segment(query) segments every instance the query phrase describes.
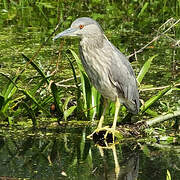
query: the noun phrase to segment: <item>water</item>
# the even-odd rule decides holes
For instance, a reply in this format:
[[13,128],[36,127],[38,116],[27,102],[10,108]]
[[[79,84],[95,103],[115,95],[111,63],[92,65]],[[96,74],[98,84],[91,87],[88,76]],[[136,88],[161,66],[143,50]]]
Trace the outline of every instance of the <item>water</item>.
[[[56,119],[46,117],[45,125],[41,122],[45,119],[41,113],[37,119],[38,123],[36,131],[31,129],[32,121],[28,119],[27,111],[10,106],[8,114],[12,119],[13,126],[5,126],[8,124],[2,120],[4,116],[0,114],[0,120],[1,124],[0,133],[0,179],[13,178],[18,179],[76,179],[81,180],[98,179],[115,179],[117,171],[120,168],[119,179],[160,180],[168,179],[166,175],[170,174],[172,180],[180,180],[180,151],[179,142],[173,143],[155,141],[149,141],[140,142],[136,140],[122,142],[115,145],[111,148],[104,148],[96,146],[92,140],[85,138],[93,131],[90,126],[78,125],[81,122],[76,122],[67,126],[54,124]],[[166,20],[171,17],[171,12],[175,17],[177,14],[168,7],[169,12],[165,15],[160,8],[156,9],[156,6],[151,5],[155,10],[151,15],[146,12],[139,17],[136,13],[140,11],[139,7],[135,1],[131,2],[112,2],[108,1],[103,5],[98,1],[94,1],[90,3],[83,1],[81,6],[76,2],[69,1],[63,2],[58,1],[44,2],[17,1],[19,3],[9,3],[4,1],[0,3],[0,72],[6,74],[12,78],[22,70],[26,65],[26,61],[21,57],[22,52],[30,58],[35,54],[40,46],[53,31],[60,17],[62,21],[59,32],[67,28],[76,17],[89,16],[97,19],[104,29],[109,39],[124,53],[128,55],[139,49],[155,37],[157,32],[151,29],[158,29],[162,24]],[[154,59],[150,70],[143,80],[142,87],[156,87],[169,85],[170,82],[179,83],[178,72],[178,67],[179,53],[178,48],[173,47],[173,41],[164,36],[160,41],[158,41],[137,56],[138,61],[132,63],[137,75],[146,60],[157,53],[158,57]],[[50,40],[43,46],[34,62],[48,75],[56,69],[58,63],[57,73],[51,78],[56,82],[66,79],[72,78],[72,71],[67,60],[67,49],[70,48],[77,52],[78,46],[78,40],[66,39],[54,43]],[[179,95],[178,91],[172,91],[155,104],[152,109],[159,113],[172,111],[176,109],[178,105]],[[39,81],[37,72],[29,65],[17,85],[30,91]],[[63,100],[74,93],[74,89],[68,88],[64,88],[61,95]],[[145,101],[151,97],[157,91],[146,91],[140,93],[141,98]],[[2,92],[7,82],[7,78],[0,76],[0,92]],[[42,87],[35,96],[40,99],[48,95]],[[179,28],[169,32],[171,38],[178,39]],[[18,102],[22,94],[18,91],[13,97]],[[173,125],[175,119],[165,124],[170,129]],[[48,100],[44,107],[49,110],[51,100]],[[57,58],[58,50],[60,50],[61,55],[57,64]],[[74,81],[70,81],[64,85],[74,85]],[[146,115],[144,119],[152,117],[150,115]],[[160,125],[164,134],[164,127]]]
[[[11,177],[31,179],[90,179],[115,179],[115,166],[117,168],[119,163],[120,172],[119,179],[140,179],[144,180],[153,179],[162,180],[166,179],[167,169],[170,173],[172,179],[178,179],[180,175],[179,167],[180,163],[180,151],[177,146],[165,145],[156,143],[152,146],[143,144],[139,145],[134,140],[128,143],[116,144],[114,150],[114,155],[113,153],[113,149],[103,149],[102,147],[96,146],[92,140],[88,140],[86,137],[90,132],[89,127],[68,127],[51,129],[45,128],[34,131],[28,130],[24,131],[19,127],[11,129],[11,127],[7,133],[7,128],[1,129],[0,144],[0,173],[1,177]],[[117,155],[117,163],[115,163],[115,154]]]

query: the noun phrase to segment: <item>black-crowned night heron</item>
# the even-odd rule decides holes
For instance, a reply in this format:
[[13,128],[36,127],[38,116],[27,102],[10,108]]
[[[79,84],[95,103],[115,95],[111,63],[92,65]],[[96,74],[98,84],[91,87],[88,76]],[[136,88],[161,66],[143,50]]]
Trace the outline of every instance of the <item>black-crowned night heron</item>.
[[108,40],[100,26],[96,21],[90,18],[86,17],[82,17],[75,20],[71,25],[71,27],[55,36],[54,40],[61,37],[68,36],[75,36],[80,37],[80,54],[82,63],[87,74],[91,82],[94,86],[101,94],[105,98],[104,109],[102,115],[99,122],[98,127],[94,132],[97,132],[103,129],[102,126],[104,119],[104,117],[108,103],[108,99],[116,102],[116,107],[113,124],[111,128],[107,130],[114,134],[116,127],[117,120],[120,107],[120,103],[124,105],[128,110],[134,114],[139,113],[139,96],[136,79],[135,75],[130,63],[124,55]]

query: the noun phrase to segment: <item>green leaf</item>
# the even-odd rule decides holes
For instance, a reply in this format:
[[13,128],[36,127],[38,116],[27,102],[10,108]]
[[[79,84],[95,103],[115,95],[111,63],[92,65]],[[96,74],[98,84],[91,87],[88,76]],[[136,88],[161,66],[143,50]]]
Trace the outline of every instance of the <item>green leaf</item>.
[[65,122],[69,116],[73,113],[76,108],[76,106],[71,106],[71,107],[64,111],[64,116]]
[[[77,103],[77,107],[76,111],[79,116],[81,113],[81,116],[85,117],[85,115],[83,107],[82,99],[80,98],[81,96],[81,92],[83,91],[81,91],[79,83],[77,79],[76,72],[74,66],[72,61],[71,63],[71,61],[68,55],[67,54],[67,58],[70,64],[71,68],[73,72],[73,75],[75,83],[77,88],[76,99]],[[82,74],[80,71],[80,77],[82,81]],[[76,62],[77,64],[77,61],[81,61],[80,60],[79,58]],[[74,54],[75,55],[76,55],[75,51]],[[76,58],[78,58],[77,55]],[[81,85],[83,84],[82,82]],[[77,117],[78,119],[78,116]]]
[[37,107],[47,114],[50,115],[50,113],[40,105],[40,104],[28,91],[23,89],[19,89],[20,93],[21,92],[29,98]]
[[141,149],[146,156],[149,157],[150,157],[150,151],[147,145],[141,145]]
[[53,3],[47,2],[40,2],[36,4],[39,6],[44,6],[46,8],[54,9],[55,7],[51,4]]
[[73,72],[73,75],[76,86],[78,89],[79,91],[79,84],[78,83],[76,74],[75,69],[72,62],[71,61],[68,55],[67,56],[68,60],[70,64],[71,68]]
[[140,71],[138,75],[137,80],[139,83],[139,85],[148,71],[150,67],[151,63],[154,58],[158,56],[157,54],[153,56],[148,59],[143,66]]
[[91,92],[92,98],[92,107],[95,107],[91,109],[92,113],[92,116],[93,120],[96,114],[97,114],[97,116],[99,119],[102,113],[101,110],[102,112],[103,106],[102,108],[102,103],[100,103],[101,101],[100,102],[101,96],[101,95],[94,87],[93,85],[91,88],[91,90],[92,94]]
[[2,107],[4,103],[4,97],[2,96],[0,96],[0,112],[2,108]]
[[147,108],[146,113],[154,117],[157,117],[158,115],[158,113],[157,112],[150,109],[148,109]]
[[73,99],[73,96],[68,96],[70,97],[67,97],[63,105],[63,109],[64,111],[68,109],[68,105],[71,99]]
[[57,87],[55,83],[53,82],[51,85],[51,90],[54,98],[54,102],[57,110],[57,112],[59,116],[60,119],[63,115],[62,109],[59,104],[60,102],[60,97],[59,96]]
[[77,54],[72,50],[70,49],[71,52],[77,63],[78,67],[81,72],[84,72],[84,69],[81,63],[81,61]]
[[35,127],[37,123],[36,122],[35,114],[33,110],[29,105],[24,102],[20,102],[24,105],[23,106],[26,110],[32,121],[34,127]]
[[[88,109],[92,107],[91,104],[92,100],[91,91],[91,85],[88,78],[86,74],[82,72],[82,79],[83,77],[82,85],[83,93],[84,97],[83,95],[85,101],[85,105],[86,107],[84,108]],[[89,110],[88,113],[89,115]]]
[[167,168],[166,180],[171,180],[171,175],[168,169]]
[[35,87],[31,90],[31,94],[34,95],[43,84],[45,83],[46,79],[43,79],[39,81]]
[[9,77],[7,77],[9,76],[5,74],[0,72],[0,74],[7,78],[9,80],[9,84],[8,82],[7,86],[4,87],[2,94],[5,100],[5,101],[13,96],[17,89],[16,85],[17,79],[18,81],[19,76],[15,76],[17,77],[13,78],[13,80]]
[[140,12],[137,17],[141,17],[139,16],[143,15],[144,12],[147,8],[149,4],[149,2],[146,2],[142,8]]
[[149,107],[157,101],[170,90],[171,90],[172,87],[170,86],[158,92],[158,94],[154,96],[145,102],[145,104],[140,107],[141,113],[146,111]]
[[[81,63],[81,60],[80,59],[74,51],[70,49],[71,52],[76,61],[77,64],[80,71],[81,85],[83,93],[84,103],[84,108],[86,109],[90,109],[92,107],[92,103],[90,102],[92,102],[91,89],[91,85],[87,76]],[[87,116],[89,116],[89,110],[87,113]]]
[[12,100],[12,97],[15,93],[17,89],[16,83],[19,77],[20,76],[16,76],[12,81],[12,79],[8,77],[9,76],[3,73],[0,73],[2,75],[8,79],[9,81],[7,85],[3,88],[3,91],[1,97],[2,95],[4,99],[3,104],[0,105],[1,107],[0,109],[3,114],[5,115],[8,109],[10,101]]
[[32,65],[32,66],[41,76],[47,83],[48,85],[49,83],[49,82],[46,76],[40,68],[32,61],[26,56],[23,54],[22,55],[26,61]]

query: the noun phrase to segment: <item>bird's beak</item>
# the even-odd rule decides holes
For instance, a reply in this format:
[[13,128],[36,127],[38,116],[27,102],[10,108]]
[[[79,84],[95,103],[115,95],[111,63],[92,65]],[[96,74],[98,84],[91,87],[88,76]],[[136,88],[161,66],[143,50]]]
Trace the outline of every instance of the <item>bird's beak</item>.
[[60,33],[56,35],[53,39],[54,40],[55,40],[61,37],[68,36],[75,36],[77,35],[73,33],[77,31],[77,29],[75,28],[69,28]]

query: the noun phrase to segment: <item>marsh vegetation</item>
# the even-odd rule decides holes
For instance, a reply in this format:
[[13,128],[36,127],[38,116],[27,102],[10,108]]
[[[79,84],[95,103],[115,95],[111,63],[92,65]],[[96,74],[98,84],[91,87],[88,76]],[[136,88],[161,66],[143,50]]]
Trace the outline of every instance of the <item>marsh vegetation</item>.
[[[107,0],[79,1],[63,0],[53,1],[41,0],[37,1],[23,0],[14,1],[2,0],[0,4],[0,124],[0,157],[1,161],[0,176],[6,176],[18,178],[50,179],[85,179],[95,179],[104,177],[102,166],[110,168],[104,169],[108,175],[114,173],[113,154],[106,149],[103,157],[95,146],[86,137],[96,127],[96,123],[102,113],[103,99],[91,84],[80,62],[78,51],[79,39],[62,39],[54,43],[52,39],[56,33],[60,32],[69,27],[73,20],[79,17],[88,16],[99,22],[108,38],[122,52],[129,57],[138,80],[141,103],[140,113],[132,119],[133,123],[145,121],[148,125],[138,137],[130,131],[131,135],[120,139],[116,152],[119,156],[121,166],[130,159],[139,167],[136,174],[140,179],[179,179],[179,149],[180,85],[180,75],[179,71],[180,61],[179,41],[180,37],[180,5],[178,0],[167,1],[163,0],[154,0],[144,1],[130,0],[114,1]],[[107,112],[105,122],[108,125],[112,123],[114,112],[114,104],[111,103]],[[128,123],[128,113],[124,106],[119,114],[119,122]],[[152,174],[151,178],[147,174]]]

